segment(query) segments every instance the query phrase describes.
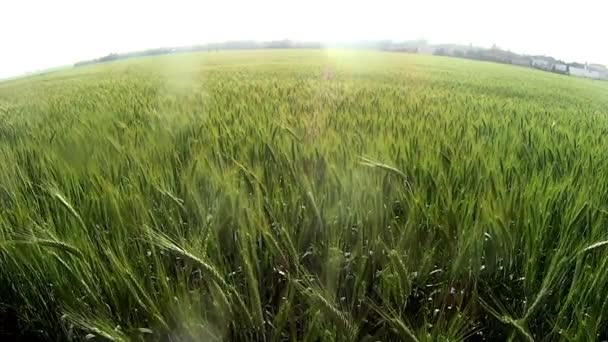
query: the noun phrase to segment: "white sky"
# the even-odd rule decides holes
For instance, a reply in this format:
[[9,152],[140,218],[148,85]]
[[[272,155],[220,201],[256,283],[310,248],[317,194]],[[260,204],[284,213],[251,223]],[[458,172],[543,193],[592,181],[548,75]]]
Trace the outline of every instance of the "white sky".
[[102,56],[112,52],[124,52],[164,46],[175,46],[229,40],[261,40],[284,39],[319,41],[350,41],[368,39],[385,39],[402,40],[426,38],[432,43],[458,43],[490,46],[495,43],[500,47],[517,52],[549,55],[569,61],[608,63],[608,30],[606,16],[608,12],[608,1],[602,0],[511,0],[507,1],[483,0],[371,0],[367,1],[347,0],[199,0],[0,0],[0,78]]

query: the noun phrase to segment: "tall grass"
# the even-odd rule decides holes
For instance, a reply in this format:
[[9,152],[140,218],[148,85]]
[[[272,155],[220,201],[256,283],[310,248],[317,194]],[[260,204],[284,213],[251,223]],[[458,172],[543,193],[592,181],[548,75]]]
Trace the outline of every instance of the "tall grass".
[[318,341],[591,340],[608,339],[608,171],[608,85],[494,64],[375,52],[313,51],[252,51],[164,56],[82,68],[0,84],[0,322],[0,338],[81,339],[191,341]]

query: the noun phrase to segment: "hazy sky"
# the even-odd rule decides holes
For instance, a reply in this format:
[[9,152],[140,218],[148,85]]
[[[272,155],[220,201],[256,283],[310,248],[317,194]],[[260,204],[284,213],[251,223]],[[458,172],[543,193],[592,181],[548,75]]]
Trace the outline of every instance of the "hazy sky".
[[160,1],[145,0],[0,0],[0,78],[102,56],[112,52],[123,52],[165,46],[189,45],[216,41],[250,39],[255,40],[283,39],[325,41],[349,41],[365,39],[386,39],[401,40],[425,38],[434,43],[458,43],[490,46],[495,43],[499,46],[517,52],[536,54],[546,54],[569,61],[608,63],[608,31],[606,19],[608,1],[600,0],[558,1],[554,0],[516,0],[504,1],[482,0],[426,0],[410,1],[373,0],[367,1],[343,0],[203,0],[199,1],[181,0]]

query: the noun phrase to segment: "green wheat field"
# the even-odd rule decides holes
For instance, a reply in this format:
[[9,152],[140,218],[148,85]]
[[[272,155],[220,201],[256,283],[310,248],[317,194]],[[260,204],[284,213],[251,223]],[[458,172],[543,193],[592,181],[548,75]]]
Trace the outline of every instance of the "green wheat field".
[[608,84],[511,66],[439,57],[382,52],[337,50],[269,50],[176,54],[81,67],[0,83],[0,337],[5,339],[151,341],[594,341],[608,339]]

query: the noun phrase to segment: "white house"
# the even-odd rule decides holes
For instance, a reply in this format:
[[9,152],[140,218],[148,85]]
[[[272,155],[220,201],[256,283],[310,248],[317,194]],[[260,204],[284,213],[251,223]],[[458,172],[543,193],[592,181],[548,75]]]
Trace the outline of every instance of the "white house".
[[569,67],[569,71],[570,75],[580,77],[595,79],[601,79],[601,75],[598,71],[590,69],[585,64],[585,67],[583,68],[571,66]]
[[589,63],[588,68],[593,71],[597,71],[599,74],[599,78],[603,80],[608,80],[608,69],[606,66],[599,64],[590,64]]
[[598,64],[589,64],[588,67],[589,69],[594,70],[600,72],[608,72],[608,68],[604,65]]
[[544,59],[534,58],[532,61],[531,65],[536,68],[546,70],[551,70],[551,66],[552,66],[550,62]]
[[554,64],[553,67],[553,71],[560,73],[566,74],[568,71],[568,66],[565,64]]

